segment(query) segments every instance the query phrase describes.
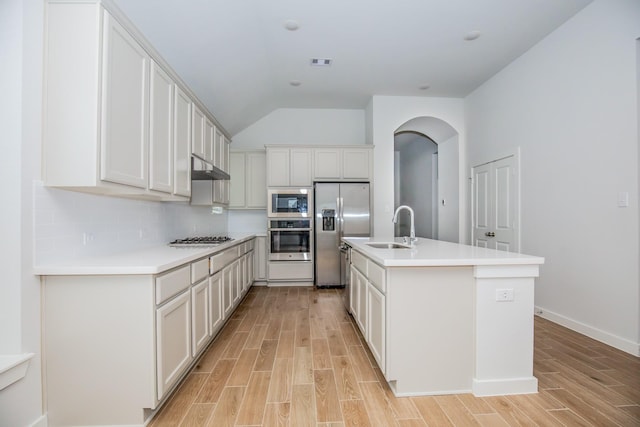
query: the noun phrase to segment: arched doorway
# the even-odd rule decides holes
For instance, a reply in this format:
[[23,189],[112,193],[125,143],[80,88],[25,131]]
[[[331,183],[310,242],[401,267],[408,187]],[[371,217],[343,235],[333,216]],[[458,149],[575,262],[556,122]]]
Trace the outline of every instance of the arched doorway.
[[[394,133],[394,201],[395,207],[405,203],[415,210],[416,235],[420,237],[459,242],[459,165],[458,133],[451,125],[440,119],[433,117],[416,117],[399,126]],[[395,231],[396,235],[408,235],[408,215],[400,218],[399,225]]]

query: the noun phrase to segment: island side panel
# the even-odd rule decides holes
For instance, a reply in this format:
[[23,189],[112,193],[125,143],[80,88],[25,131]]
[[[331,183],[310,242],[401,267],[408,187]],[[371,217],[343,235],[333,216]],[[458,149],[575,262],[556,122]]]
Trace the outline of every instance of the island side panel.
[[474,285],[473,266],[457,267],[387,267],[387,344],[386,377],[397,396],[449,394],[471,392],[474,362],[473,333],[473,292]]
[[534,306],[534,278],[538,276],[538,265],[502,265],[500,266],[477,266],[474,270],[476,281],[474,300],[475,308],[475,340],[476,352],[473,387],[473,395],[480,396],[532,393],[537,392],[537,379],[533,376]]
[[142,425],[144,421],[144,408],[155,408],[154,311],[153,276],[48,276],[43,278],[43,341],[45,396],[48,406],[48,417],[51,425]]

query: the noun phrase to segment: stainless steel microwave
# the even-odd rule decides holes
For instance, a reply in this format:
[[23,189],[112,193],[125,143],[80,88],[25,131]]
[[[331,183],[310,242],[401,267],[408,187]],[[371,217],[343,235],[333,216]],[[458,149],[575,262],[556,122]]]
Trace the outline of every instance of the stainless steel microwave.
[[267,202],[268,206],[267,211],[269,217],[284,218],[313,218],[313,192],[311,188],[288,188],[286,189],[269,189]]

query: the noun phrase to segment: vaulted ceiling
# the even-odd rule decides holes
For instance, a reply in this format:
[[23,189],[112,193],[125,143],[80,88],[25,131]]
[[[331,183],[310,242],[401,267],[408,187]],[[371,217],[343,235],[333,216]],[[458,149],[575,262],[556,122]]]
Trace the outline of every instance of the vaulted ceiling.
[[[277,0],[113,0],[119,6],[194,91],[227,130],[233,135],[277,108],[332,108],[363,109],[374,95],[464,97],[592,1],[588,0]],[[313,66],[312,58],[333,60],[330,66]]]

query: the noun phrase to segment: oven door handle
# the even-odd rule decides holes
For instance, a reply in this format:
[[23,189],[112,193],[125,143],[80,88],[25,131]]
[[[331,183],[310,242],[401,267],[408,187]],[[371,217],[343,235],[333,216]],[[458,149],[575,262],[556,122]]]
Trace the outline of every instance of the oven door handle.
[[311,231],[311,228],[270,228],[267,230],[272,231]]

